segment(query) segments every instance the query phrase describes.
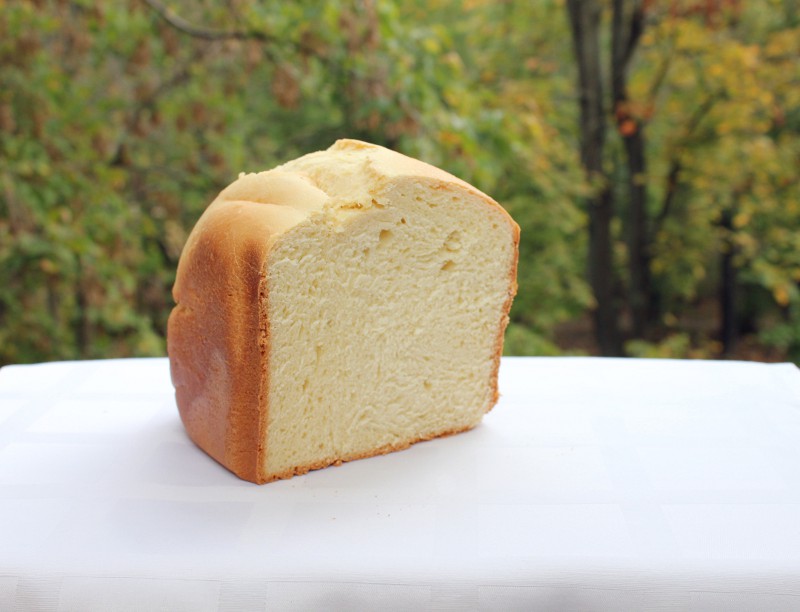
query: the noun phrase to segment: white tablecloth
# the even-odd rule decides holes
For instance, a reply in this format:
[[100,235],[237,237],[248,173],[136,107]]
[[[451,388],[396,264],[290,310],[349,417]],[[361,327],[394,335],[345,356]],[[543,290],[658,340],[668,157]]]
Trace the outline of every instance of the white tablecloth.
[[415,445],[411,449],[261,486],[240,481],[191,445],[178,419],[165,359],[94,361],[5,367],[0,372],[0,610],[422,610],[426,609],[555,610],[689,609],[694,610],[800,610],[800,373],[793,365],[572,358],[515,358],[502,360],[500,404],[472,432]]

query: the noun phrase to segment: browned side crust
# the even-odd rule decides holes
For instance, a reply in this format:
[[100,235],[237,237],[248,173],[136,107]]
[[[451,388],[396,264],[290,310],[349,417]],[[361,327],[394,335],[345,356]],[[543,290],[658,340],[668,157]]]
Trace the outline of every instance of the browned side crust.
[[259,325],[259,293],[270,236],[274,226],[261,203],[227,202],[220,205],[212,205],[202,217],[182,255],[173,292],[177,304],[170,316],[168,326],[168,349],[178,408],[187,432],[194,442],[216,460],[242,478],[255,482],[259,481],[259,456],[261,421],[266,411],[260,409],[260,399],[267,394],[260,387],[266,383]]
[[509,320],[510,311],[513,301],[518,289],[517,277],[519,254],[520,228],[507,212],[503,209],[506,214],[506,218],[511,225],[514,233],[514,258],[509,273],[509,291],[506,302],[503,307],[503,312],[499,325],[494,356],[494,363],[491,384],[493,388],[493,401],[486,411],[487,413],[495,406],[499,399],[498,379],[501,356],[503,352],[504,336]]

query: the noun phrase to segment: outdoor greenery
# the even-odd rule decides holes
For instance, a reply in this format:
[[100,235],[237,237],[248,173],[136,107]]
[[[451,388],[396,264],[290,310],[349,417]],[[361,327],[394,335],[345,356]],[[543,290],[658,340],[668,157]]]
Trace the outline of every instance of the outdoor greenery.
[[638,356],[800,359],[800,2],[796,0],[544,0],[535,3],[500,0],[337,0],[329,2],[126,0],[106,3],[89,0],[0,0],[0,363],[163,354],[175,267],[188,232],[211,199],[241,171],[260,171],[348,136],[382,144],[440,166],[483,189],[504,205],[522,228],[518,290],[505,345],[509,354],[605,353]]

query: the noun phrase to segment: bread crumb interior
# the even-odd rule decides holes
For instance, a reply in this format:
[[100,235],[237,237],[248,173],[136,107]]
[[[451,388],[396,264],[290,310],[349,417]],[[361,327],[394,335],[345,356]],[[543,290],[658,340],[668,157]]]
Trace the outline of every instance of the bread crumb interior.
[[268,375],[266,404],[268,408],[263,473],[269,479],[405,446],[416,441],[474,427],[495,401],[493,385],[499,339],[507,321],[504,311],[513,281],[509,276],[515,254],[512,230],[501,209],[485,205],[477,196],[440,189],[423,184],[409,184],[371,202],[369,207],[350,214],[315,214],[283,235],[272,248],[267,265]]

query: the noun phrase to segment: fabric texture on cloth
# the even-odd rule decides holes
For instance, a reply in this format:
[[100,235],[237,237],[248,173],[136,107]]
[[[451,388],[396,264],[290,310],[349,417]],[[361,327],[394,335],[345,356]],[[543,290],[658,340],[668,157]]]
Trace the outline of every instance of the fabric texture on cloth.
[[0,610],[167,610],[448,609],[505,610],[554,609],[613,610],[670,607],[693,610],[800,610],[800,372],[791,364],[583,358],[503,358],[500,376],[501,401],[474,431],[414,445],[410,449],[260,486],[237,479],[190,443],[178,418],[166,359],[114,360],[11,366],[0,369]]

